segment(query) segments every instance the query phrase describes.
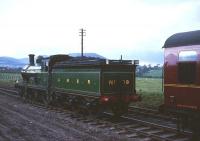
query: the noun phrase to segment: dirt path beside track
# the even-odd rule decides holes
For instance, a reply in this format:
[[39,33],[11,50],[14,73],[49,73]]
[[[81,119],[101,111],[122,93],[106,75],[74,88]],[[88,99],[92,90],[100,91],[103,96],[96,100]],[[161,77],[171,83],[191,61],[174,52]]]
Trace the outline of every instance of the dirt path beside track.
[[9,96],[0,93],[0,141],[101,141],[105,140],[106,141],[112,141],[124,140],[116,135],[108,132],[106,132],[102,129],[96,129],[96,128],[80,122],[80,123],[72,118],[65,116],[65,114],[60,113],[48,110],[44,108],[39,108],[35,107],[30,104],[26,103],[19,99]]

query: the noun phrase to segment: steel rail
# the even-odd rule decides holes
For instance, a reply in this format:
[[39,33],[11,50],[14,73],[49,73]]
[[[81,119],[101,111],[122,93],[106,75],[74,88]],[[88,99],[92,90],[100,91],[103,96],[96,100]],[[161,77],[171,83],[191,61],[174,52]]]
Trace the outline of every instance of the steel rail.
[[157,118],[164,119],[164,120],[168,120],[176,122],[177,120],[175,116],[175,115],[163,113],[161,113],[157,110],[143,107],[133,106],[129,106],[128,113],[131,114],[137,113],[150,116]]
[[[181,140],[187,140],[189,141],[192,135],[192,132],[187,131],[181,132],[177,132],[177,129],[175,128],[170,127],[154,123],[143,120],[142,120],[135,118],[125,116],[121,116],[122,120],[127,122],[128,126],[125,125],[120,128],[122,128],[126,129],[126,130],[131,132],[131,131],[144,135],[153,139],[160,140],[170,141]],[[139,128],[141,128],[141,130],[139,130],[136,128],[134,128],[134,123],[139,124]],[[170,137],[176,136],[180,135],[181,135],[181,138],[174,139]],[[104,114],[112,116],[114,115],[112,113],[104,112]],[[116,126],[121,126],[120,123],[116,123]],[[152,127],[152,133],[151,131],[144,131],[147,129],[151,130]],[[155,130],[157,129],[158,131],[154,133],[153,130]],[[131,123],[133,126],[133,128],[131,128]],[[160,136],[159,133],[162,133]]]

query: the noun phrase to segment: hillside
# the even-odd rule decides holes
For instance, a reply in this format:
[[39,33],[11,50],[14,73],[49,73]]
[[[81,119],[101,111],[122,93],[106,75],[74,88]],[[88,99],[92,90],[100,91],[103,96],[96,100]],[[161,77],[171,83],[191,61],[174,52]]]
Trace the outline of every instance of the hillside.
[[[28,58],[24,58],[18,59],[10,57],[0,57],[0,67],[16,68],[18,68],[22,67],[27,64],[29,63],[29,62]],[[94,53],[84,53],[84,56],[98,58],[104,59],[106,58],[98,54]],[[75,57],[81,56],[81,54],[79,53],[72,53],[68,55]]]
[[27,58],[19,59],[14,58],[10,57],[0,57],[0,67],[4,67],[17,68],[22,67],[26,64],[28,63],[28,59]]
[[[106,59],[106,58],[96,53],[84,53],[83,56],[90,57],[98,58],[102,59]],[[82,56],[81,55],[81,53],[70,53],[69,56],[76,57]]]

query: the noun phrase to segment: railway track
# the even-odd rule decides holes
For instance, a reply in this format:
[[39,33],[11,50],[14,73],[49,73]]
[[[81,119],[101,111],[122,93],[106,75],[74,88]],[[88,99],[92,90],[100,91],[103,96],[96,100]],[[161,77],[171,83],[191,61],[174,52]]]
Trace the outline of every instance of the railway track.
[[142,114],[149,116],[147,115],[152,116],[159,118],[167,119],[168,120],[172,120],[176,121],[176,120],[175,116],[171,114],[167,114],[159,113],[159,111],[154,109],[147,108],[135,106],[129,106],[129,110],[128,108],[129,114],[139,113]]
[[[44,108],[66,116],[83,123],[87,124],[96,128],[101,128],[105,131],[113,132],[117,134],[118,135],[126,137],[129,140],[153,141],[188,141],[191,139],[192,133],[190,132],[186,132],[178,133],[176,129],[177,128],[170,127],[166,125],[162,125],[159,123],[150,122],[150,121],[143,119],[138,119],[138,117],[134,117],[133,114],[129,113],[128,115],[120,117],[121,118],[115,118],[111,113],[107,113],[105,112],[100,116],[88,116],[67,110],[60,107],[51,106],[47,107],[40,103],[33,103],[32,105],[35,107],[40,108]],[[0,93],[1,93],[18,98],[17,91],[3,88],[0,88]],[[152,110],[151,112],[141,112],[142,113],[150,113],[149,116],[151,116],[154,112],[154,116],[156,112]],[[147,109],[142,108],[141,110],[145,111],[146,110],[147,111]],[[130,109],[132,108],[134,107],[130,107]],[[62,119],[60,120],[64,120],[66,119]]]
[[129,106],[128,115],[132,117],[139,118],[146,118],[144,119],[150,118],[148,119],[152,121],[153,120],[154,120],[158,122],[164,122],[170,124],[174,126],[176,124],[177,120],[176,116],[169,113],[161,113],[157,110],[148,108],[133,106]]
[[[149,122],[142,120],[140,120],[130,117],[123,116],[119,118],[114,118],[112,114],[104,112],[103,115],[99,116],[86,116],[82,114],[80,114],[59,108],[53,107],[49,107],[46,109],[53,111],[57,113],[63,114],[66,116],[76,120],[79,122],[82,122],[96,128],[101,128],[105,131],[113,132],[121,136],[125,136],[128,140],[155,141],[190,141],[191,135],[193,135],[189,132],[179,133],[178,134],[176,129],[174,128],[169,127]],[[45,108],[42,106],[34,105],[40,108]],[[66,119],[62,119],[60,120],[64,120]]]
[[0,92],[7,95],[18,98],[20,98],[19,94],[18,96],[18,91],[17,91],[13,89],[9,89],[9,87],[7,88],[0,87]]
[[128,121],[124,123],[126,128],[126,124],[128,126],[127,129],[133,131],[138,132],[140,134],[146,135],[156,140],[174,141],[185,141],[190,140],[192,134],[193,133],[189,132],[178,133],[176,128],[170,127],[166,125],[162,125],[158,123],[150,122],[142,119],[134,118],[130,116],[122,116],[122,121]]

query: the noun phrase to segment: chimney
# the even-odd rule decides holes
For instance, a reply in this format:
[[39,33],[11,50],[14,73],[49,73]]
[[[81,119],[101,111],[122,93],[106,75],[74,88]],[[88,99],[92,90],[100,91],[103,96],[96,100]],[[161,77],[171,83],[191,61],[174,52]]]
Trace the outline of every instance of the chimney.
[[34,66],[35,65],[34,60],[34,56],[36,55],[33,54],[29,54],[29,64],[30,66]]

